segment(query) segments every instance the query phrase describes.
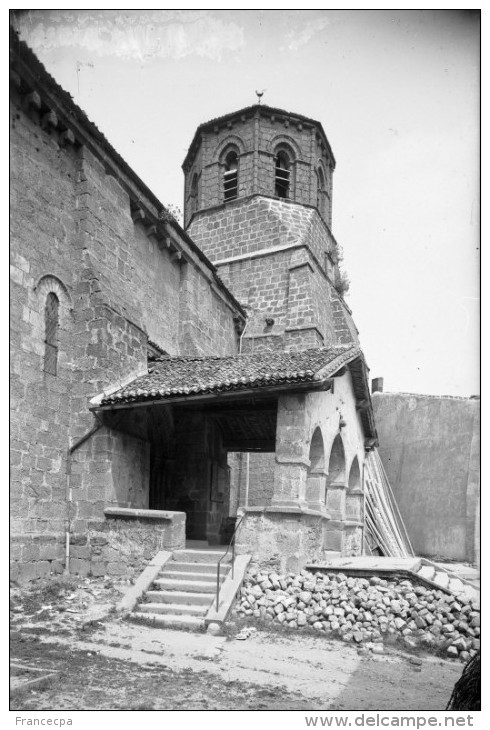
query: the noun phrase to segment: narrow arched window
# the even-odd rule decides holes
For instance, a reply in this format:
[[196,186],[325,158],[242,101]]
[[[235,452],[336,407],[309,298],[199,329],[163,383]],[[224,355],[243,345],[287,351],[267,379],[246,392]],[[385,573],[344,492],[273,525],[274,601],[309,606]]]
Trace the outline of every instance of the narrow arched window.
[[281,198],[290,198],[291,161],[288,154],[284,150],[280,150],[276,156],[275,161],[275,195]]
[[321,168],[318,168],[317,173],[317,207],[321,215],[324,215],[325,201],[326,188],[325,177]]
[[238,156],[236,152],[232,150],[226,155],[224,165],[223,185],[224,195],[224,201],[235,200],[238,196]]
[[198,206],[198,178],[197,174],[193,174],[190,190],[189,201],[189,211],[191,215],[197,210]]
[[59,312],[59,302],[58,298],[54,293],[50,292],[47,296],[45,306],[45,338],[44,371],[53,375],[57,375],[58,349]]

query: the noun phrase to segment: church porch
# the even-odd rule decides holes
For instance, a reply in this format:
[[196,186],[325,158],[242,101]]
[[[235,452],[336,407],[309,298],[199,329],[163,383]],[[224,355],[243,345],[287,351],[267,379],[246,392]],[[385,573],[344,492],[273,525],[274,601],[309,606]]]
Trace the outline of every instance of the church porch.
[[[146,488],[140,493],[138,505],[131,504],[130,486],[112,494],[112,506],[145,508],[185,514],[185,540],[204,542],[211,546],[229,543],[238,516],[241,522],[237,538],[237,552],[251,553],[261,561],[276,557],[287,569],[297,569],[309,560],[322,557],[328,548],[342,554],[360,553],[362,531],[362,508],[359,496],[349,495],[350,472],[362,473],[365,438],[361,408],[356,407],[360,397],[347,364],[361,361],[358,348],[343,347],[290,353],[260,353],[222,358],[162,358],[148,375],[110,395],[105,395],[92,407],[107,429],[140,442],[146,454]],[[250,464],[266,455],[269,467],[266,489],[251,488],[244,473],[244,461],[250,473]],[[358,495],[362,495],[362,478],[356,485]],[[180,387],[173,387],[175,377],[181,377]],[[117,459],[110,468],[118,472]],[[193,389],[193,376],[199,380]]]

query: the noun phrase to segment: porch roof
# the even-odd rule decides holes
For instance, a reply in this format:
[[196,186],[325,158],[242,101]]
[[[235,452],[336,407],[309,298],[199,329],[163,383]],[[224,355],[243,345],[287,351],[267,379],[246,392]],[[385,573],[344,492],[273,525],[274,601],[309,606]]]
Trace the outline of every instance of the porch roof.
[[100,401],[100,407],[159,400],[168,401],[178,398],[263,389],[284,385],[286,387],[311,383],[317,385],[334,374],[344,366],[363,355],[359,347],[350,345],[311,349],[294,352],[260,352],[221,357],[179,357],[162,356],[153,361],[146,374],[137,378],[125,386],[110,394],[105,394]]

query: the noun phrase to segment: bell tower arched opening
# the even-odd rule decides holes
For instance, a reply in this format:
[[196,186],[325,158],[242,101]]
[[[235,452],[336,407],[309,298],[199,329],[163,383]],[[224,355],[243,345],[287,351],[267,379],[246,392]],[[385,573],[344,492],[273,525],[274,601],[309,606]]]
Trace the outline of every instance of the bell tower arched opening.
[[275,195],[281,198],[288,199],[291,197],[291,155],[284,149],[280,149],[277,153],[275,159]]
[[238,155],[236,151],[233,149],[228,151],[224,158],[223,187],[223,198],[225,202],[235,200],[238,196],[238,182],[239,166]]

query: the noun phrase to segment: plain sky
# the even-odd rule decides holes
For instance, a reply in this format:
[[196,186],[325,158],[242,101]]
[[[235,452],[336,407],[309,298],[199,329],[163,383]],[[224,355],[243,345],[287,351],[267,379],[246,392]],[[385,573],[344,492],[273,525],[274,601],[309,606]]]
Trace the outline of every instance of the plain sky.
[[182,162],[198,124],[257,102],[255,90],[265,90],[263,103],[312,117],[322,123],[337,161],[334,179],[332,231],[344,252],[344,267],[352,284],[346,299],[353,312],[372,377],[384,376],[386,391],[468,396],[479,392],[479,19],[476,11],[436,10],[54,10],[23,12],[18,21],[21,34],[47,68],[162,202],[182,207],[183,188]]

